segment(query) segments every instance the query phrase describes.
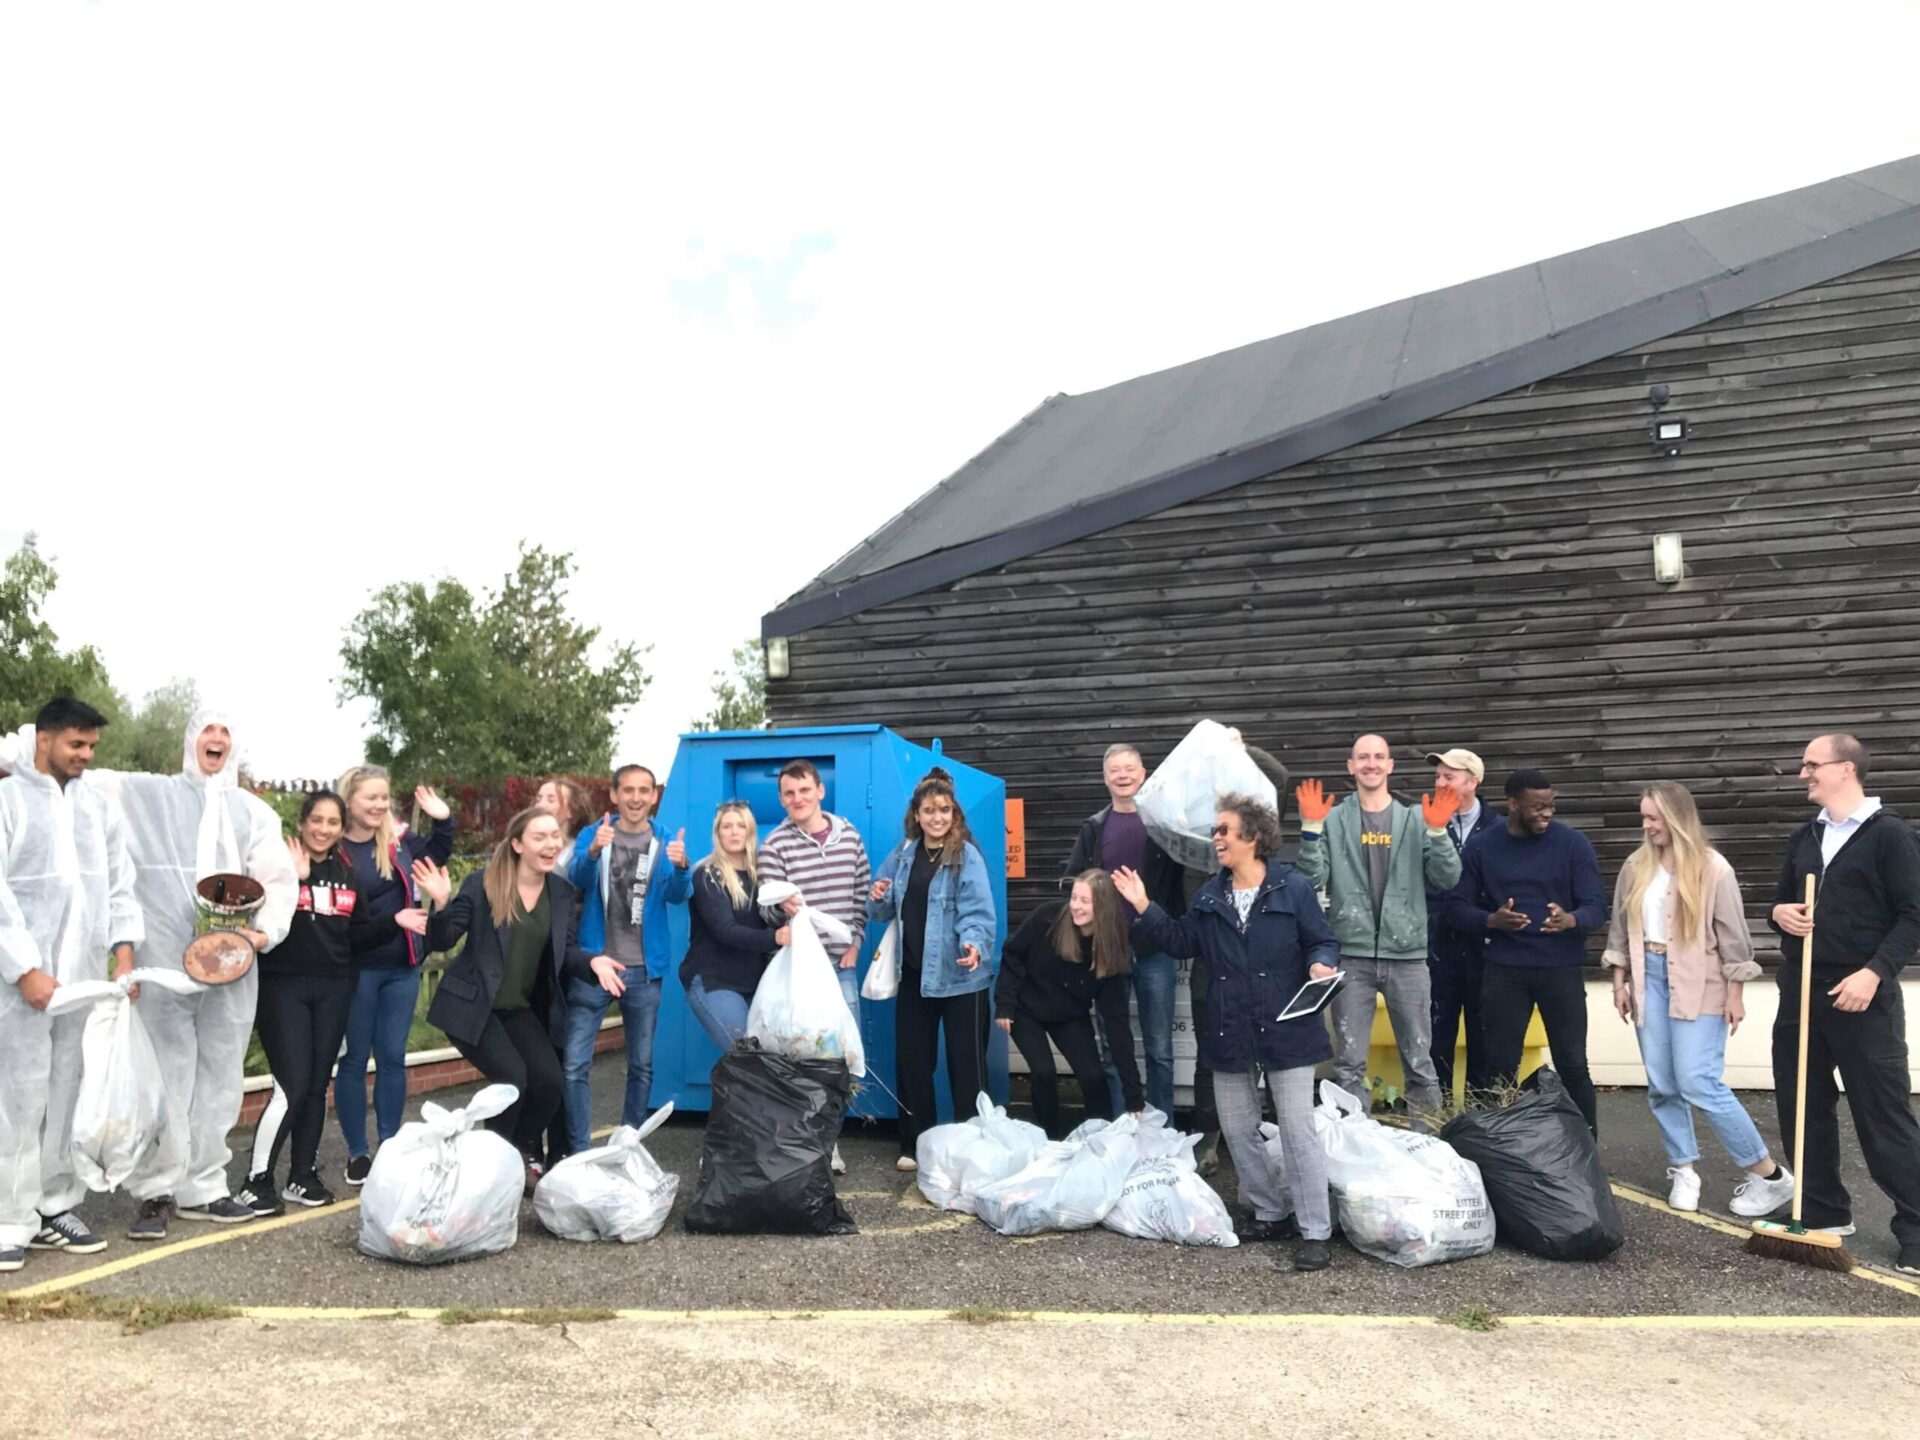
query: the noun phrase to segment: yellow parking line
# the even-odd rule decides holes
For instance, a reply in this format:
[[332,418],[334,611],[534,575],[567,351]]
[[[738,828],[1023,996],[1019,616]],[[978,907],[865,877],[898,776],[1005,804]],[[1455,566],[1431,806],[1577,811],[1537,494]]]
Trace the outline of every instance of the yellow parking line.
[[[1130,1312],[1059,1312],[1008,1310],[1010,1322],[1058,1326],[1199,1326],[1248,1329],[1446,1327],[1449,1322],[1433,1316],[1334,1314],[1223,1314]],[[1617,1316],[1525,1315],[1497,1317],[1500,1327],[1578,1329],[1667,1329],[1798,1331],[1814,1329],[1920,1329],[1920,1317],[1694,1315]],[[854,1325],[947,1323],[955,1319],[953,1310],[660,1310],[620,1309],[612,1312],[617,1321],[657,1324],[687,1323],[734,1324],[785,1321]],[[281,1322],[439,1318],[441,1310],[415,1307],[236,1307],[236,1316],[257,1321]],[[497,1313],[505,1319],[527,1312],[523,1309],[502,1306]]]
[[62,1277],[8,1292],[5,1298],[26,1299],[72,1289],[179,1255],[221,1244],[353,1211],[359,1207],[359,1199],[352,1198],[327,1206],[308,1209],[238,1225],[224,1226],[189,1239],[155,1245]]
[[[1709,1214],[1674,1210],[1659,1196],[1613,1181],[1610,1188],[1617,1197],[1731,1237],[1745,1239],[1753,1233],[1751,1229]],[[1920,1298],[1920,1285],[1861,1261],[1852,1271],[1842,1272],[1853,1278],[1890,1288]]]

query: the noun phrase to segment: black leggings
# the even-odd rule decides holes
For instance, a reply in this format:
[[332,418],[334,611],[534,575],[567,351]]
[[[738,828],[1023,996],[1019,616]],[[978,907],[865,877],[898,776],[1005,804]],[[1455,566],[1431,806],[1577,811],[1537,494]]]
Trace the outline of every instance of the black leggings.
[[562,1068],[545,1023],[526,1007],[492,1012],[475,1045],[454,1038],[455,1048],[491,1082],[511,1084],[519,1090],[519,1100],[505,1111],[486,1122],[488,1128],[509,1139],[524,1156],[538,1157],[541,1153],[543,1135],[562,1104]]
[[1111,1093],[1100,1058],[1092,1020],[1088,1017],[1049,1022],[1039,1021],[1016,1007],[1011,1018],[1011,1038],[1025,1058],[1029,1069],[1032,1101],[1037,1121],[1052,1139],[1062,1138],[1057,1071],[1049,1040],[1060,1049],[1080,1086],[1087,1118],[1111,1119]]
[[974,1118],[977,1099],[986,1082],[985,1056],[991,1005],[986,990],[939,998],[924,997],[919,990],[920,972],[903,967],[896,1009],[896,1074],[900,1102],[899,1135],[901,1155],[914,1157],[919,1134],[938,1123],[935,1068],[943,1033],[946,1041],[946,1063],[956,1122]]
[[270,1124],[271,1114],[262,1118],[262,1135],[257,1136],[251,1170],[272,1176],[282,1148],[291,1140],[289,1179],[308,1180],[314,1178],[318,1145],[323,1132],[329,1080],[346,1031],[356,975],[346,968],[331,976],[283,975],[263,966],[260,977],[255,1025],[274,1079],[286,1101],[285,1117],[277,1124]]

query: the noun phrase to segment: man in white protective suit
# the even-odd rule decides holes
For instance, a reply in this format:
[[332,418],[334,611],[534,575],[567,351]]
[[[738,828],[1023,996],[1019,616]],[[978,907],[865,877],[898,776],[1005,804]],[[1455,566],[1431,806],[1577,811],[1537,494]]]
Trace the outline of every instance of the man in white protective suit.
[[[297,881],[278,817],[264,802],[240,788],[235,738],[224,712],[202,709],[185,729],[181,773],[171,776],[96,771],[123,807],[146,935],[136,954],[140,966],[183,970],[183,953],[195,934],[198,880],[214,874],[244,873],[264,886],[265,898],[244,935],[260,951],[285,939],[297,899]],[[167,1083],[167,1132],[138,1168],[126,1187],[141,1206],[127,1233],[135,1240],[162,1240],[173,1218],[239,1224],[255,1216],[229,1193],[227,1136],[240,1114],[245,1056],[257,1007],[258,967],[236,980],[180,996],[147,985],[136,1002]]]
[[13,772],[0,783],[0,1271],[20,1270],[29,1249],[91,1254],[106,1248],[75,1211],[86,1190],[69,1153],[81,1072],[85,1012],[51,1018],[43,1012],[59,986],[107,978],[110,953],[116,977],[131,968],[143,931],[121,813],[84,775],[106,719],[85,702],[63,697],[43,706],[31,728],[10,740],[0,764]]

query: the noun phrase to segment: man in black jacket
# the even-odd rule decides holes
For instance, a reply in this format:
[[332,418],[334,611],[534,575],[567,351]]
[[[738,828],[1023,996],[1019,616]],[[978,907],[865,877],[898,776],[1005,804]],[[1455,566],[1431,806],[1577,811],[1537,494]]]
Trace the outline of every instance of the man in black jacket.
[[[1111,803],[1087,819],[1062,870],[1068,879],[1092,868],[1111,872],[1127,867],[1142,876],[1150,899],[1176,917],[1184,912],[1184,871],[1148,834],[1136,806],[1136,795],[1148,776],[1140,752],[1131,743],[1109,745],[1103,759],[1103,777]],[[1146,1102],[1171,1117],[1173,1113],[1173,1075],[1172,1042],[1177,963],[1170,955],[1134,955],[1133,980],[1146,1059]],[[1109,1066],[1108,1079],[1113,1092],[1111,1113],[1118,1113],[1123,1100],[1117,1071]]]
[[[1905,820],[1864,793],[1869,754],[1852,734],[1820,735],[1807,746],[1800,769],[1809,800],[1823,809],[1791,837],[1775,893],[1770,925],[1783,936],[1779,1010],[1773,1033],[1773,1066],[1785,1149],[1792,1152],[1803,937],[1814,934],[1809,1019],[1803,1220],[1809,1226],[1844,1235],[1853,1233],[1849,1195],[1839,1177],[1837,1070],[1872,1179],[1894,1200],[1893,1232],[1899,1247],[1898,1270],[1920,1275],[1920,1127],[1911,1108],[1908,1052],[1899,973],[1920,946],[1920,844]],[[1804,901],[1807,876],[1816,878],[1815,913],[1809,917]]]

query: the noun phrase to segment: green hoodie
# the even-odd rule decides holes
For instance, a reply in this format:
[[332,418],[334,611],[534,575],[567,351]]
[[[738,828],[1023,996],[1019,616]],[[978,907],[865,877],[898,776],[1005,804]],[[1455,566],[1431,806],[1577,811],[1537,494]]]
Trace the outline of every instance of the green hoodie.
[[1395,799],[1390,804],[1392,848],[1387,881],[1377,915],[1360,837],[1362,826],[1357,794],[1348,794],[1328,814],[1321,834],[1303,824],[1297,864],[1309,881],[1328,895],[1329,919],[1345,956],[1424,961],[1428,950],[1428,914],[1426,889],[1450,889],[1461,878],[1460,854],[1443,831],[1427,833],[1420,811]]

